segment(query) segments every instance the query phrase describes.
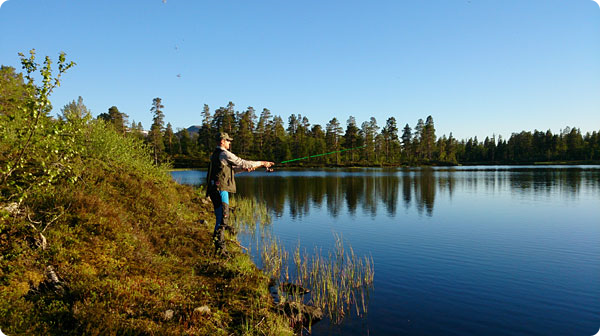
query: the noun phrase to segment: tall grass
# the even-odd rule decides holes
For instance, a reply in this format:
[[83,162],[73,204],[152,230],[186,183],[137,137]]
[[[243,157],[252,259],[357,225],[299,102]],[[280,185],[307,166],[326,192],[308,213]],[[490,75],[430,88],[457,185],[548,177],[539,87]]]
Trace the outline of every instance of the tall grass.
[[[296,285],[311,289],[309,303],[322,309],[333,323],[340,323],[349,312],[354,311],[359,317],[367,313],[369,291],[372,286],[374,278],[374,264],[371,256],[358,257],[350,245],[343,240],[341,236],[335,234],[335,241],[334,248],[324,255],[320,249],[315,248],[311,256],[304,250],[303,254],[299,244],[295,250],[293,260],[296,272]],[[286,293],[286,295],[291,295],[291,300],[299,300],[298,295],[302,293],[298,292]]]
[[[263,272],[272,279],[276,286],[278,299],[282,302],[288,301],[299,302],[321,308],[326,316],[335,324],[341,323],[347,315],[353,312],[359,317],[367,313],[369,296],[374,278],[374,264],[371,256],[357,256],[350,244],[344,241],[341,235],[334,234],[334,246],[325,253],[315,246],[311,254],[298,243],[292,254],[284,248],[280,240],[270,232],[271,217],[265,204],[250,198],[231,198],[232,216],[231,222],[239,232],[249,235],[256,245],[244,247],[248,254],[252,255]],[[310,293],[306,296],[304,289],[308,289]]]
[[[256,250],[249,249],[249,253],[253,255],[262,271],[273,279],[277,290],[277,297],[281,302],[290,301],[312,305],[322,309],[325,315],[335,324],[341,323],[347,315],[354,311],[358,317],[367,314],[369,295],[374,279],[374,263],[371,256],[358,257],[352,247],[339,235],[334,234],[334,246],[326,253],[316,246],[310,255],[307,250],[302,248],[299,241],[292,254],[285,249],[282,244],[264,225],[259,227],[260,236],[256,237],[256,225],[251,225],[255,228],[245,231],[252,233],[252,237],[256,243]],[[270,217],[262,217],[267,211],[259,206],[260,210],[252,212],[253,216],[249,216],[246,212],[236,212],[236,216],[246,213],[245,219],[241,218],[235,219],[242,225],[248,222],[253,223],[255,216],[260,213],[260,218],[269,218],[270,224]],[[257,203],[245,200],[246,207]],[[305,288],[311,292],[306,296]]]

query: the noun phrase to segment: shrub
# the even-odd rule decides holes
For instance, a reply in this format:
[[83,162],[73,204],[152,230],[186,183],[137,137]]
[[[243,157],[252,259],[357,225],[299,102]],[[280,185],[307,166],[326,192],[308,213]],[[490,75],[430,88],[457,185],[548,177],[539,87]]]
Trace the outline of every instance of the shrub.
[[[11,92],[0,99],[0,181],[0,329],[10,335],[133,335],[276,334],[289,333],[282,319],[271,312],[272,302],[267,289],[268,278],[251,263],[248,256],[240,253],[231,261],[214,259],[210,224],[199,224],[212,217],[209,203],[190,187],[177,185],[166,172],[167,166],[154,166],[149,150],[139,139],[121,134],[108,124],[85,115],[57,119],[49,116],[50,106],[48,96],[59,83],[59,76],[74,64],[67,63],[63,53],[59,58],[59,75],[52,77],[49,57],[41,68],[36,62],[33,50],[29,58],[21,57],[27,75],[19,75],[4,67],[0,73],[0,87]],[[38,68],[43,83],[37,87],[33,79]]]

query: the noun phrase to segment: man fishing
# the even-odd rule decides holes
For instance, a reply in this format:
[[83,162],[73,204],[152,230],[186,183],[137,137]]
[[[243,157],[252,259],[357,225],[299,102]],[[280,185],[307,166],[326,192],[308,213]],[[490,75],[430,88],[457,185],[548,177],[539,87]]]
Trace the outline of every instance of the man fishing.
[[264,167],[269,171],[275,162],[263,161],[254,161],[244,160],[229,151],[233,139],[226,133],[222,132],[217,136],[218,145],[210,158],[209,168],[207,174],[207,194],[212,201],[216,218],[216,224],[214,230],[213,237],[216,253],[226,257],[227,253],[225,246],[224,230],[233,231],[233,227],[229,223],[229,193],[236,193],[236,187],[234,175],[239,172],[245,171],[250,172],[260,167]]

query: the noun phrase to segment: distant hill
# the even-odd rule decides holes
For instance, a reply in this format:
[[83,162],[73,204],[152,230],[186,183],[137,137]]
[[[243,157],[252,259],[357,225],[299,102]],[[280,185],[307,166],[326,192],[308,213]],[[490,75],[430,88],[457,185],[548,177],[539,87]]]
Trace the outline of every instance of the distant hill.
[[188,127],[187,130],[190,135],[194,134],[198,134],[201,127],[200,125],[195,125]]

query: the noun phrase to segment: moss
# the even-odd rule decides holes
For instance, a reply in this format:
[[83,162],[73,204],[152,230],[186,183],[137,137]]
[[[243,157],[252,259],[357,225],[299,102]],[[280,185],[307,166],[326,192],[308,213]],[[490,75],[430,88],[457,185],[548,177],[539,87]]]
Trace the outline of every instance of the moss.
[[[4,332],[13,335],[21,334],[160,335],[207,334],[276,334],[287,332],[285,322],[271,312],[272,300],[268,292],[268,278],[253,265],[248,256],[238,251],[232,259],[225,261],[213,258],[209,224],[212,220],[211,208],[190,188],[167,181],[153,181],[144,177],[92,168],[87,174],[89,178],[102,174],[102,182],[64,188],[62,197],[69,205],[69,212],[47,230],[48,248],[44,251],[24,243],[2,247],[0,323]],[[62,295],[40,289],[45,265],[53,265],[67,291]],[[22,229],[2,233],[18,240],[29,236],[24,217],[12,217],[8,224]],[[208,306],[212,313],[204,317],[194,313],[194,308]],[[165,320],[164,315],[167,310],[175,312],[171,320]]]
[[[101,120],[92,120],[90,113],[66,114],[57,119],[47,116],[51,109],[49,94],[59,83],[60,74],[72,66],[61,53],[58,73],[54,79],[49,58],[43,65],[37,64],[33,49],[29,58],[21,57],[29,83],[9,69],[15,81],[6,82],[5,76],[0,79],[2,85],[11,85],[23,98],[0,109],[0,281],[0,330],[9,335],[262,335],[276,335],[289,333],[287,321],[272,312],[273,303],[267,289],[268,280],[233,243],[230,249],[235,255],[229,260],[215,259],[211,237],[212,208],[200,191],[175,183],[167,172],[168,167],[154,164],[152,150],[135,135],[127,135]],[[35,85],[34,75],[38,69],[43,80],[41,85]]]
[[[273,301],[268,291],[268,279],[233,242],[229,248],[235,255],[227,261],[214,257],[211,238],[213,217],[211,204],[203,196],[201,191],[174,183],[164,168],[148,165],[143,146],[106,128],[103,124],[89,123],[84,137],[73,140],[81,145],[93,143],[93,148],[85,147],[81,155],[67,163],[77,178],[74,184],[70,175],[38,188],[31,188],[17,210],[7,210],[11,193],[28,187],[22,183],[18,189],[4,188],[0,203],[0,312],[0,330],[9,335],[263,335],[291,334],[286,320],[273,312]],[[114,148],[121,146],[116,157],[106,156],[105,142]],[[48,272],[49,265],[59,281],[54,282]]]

